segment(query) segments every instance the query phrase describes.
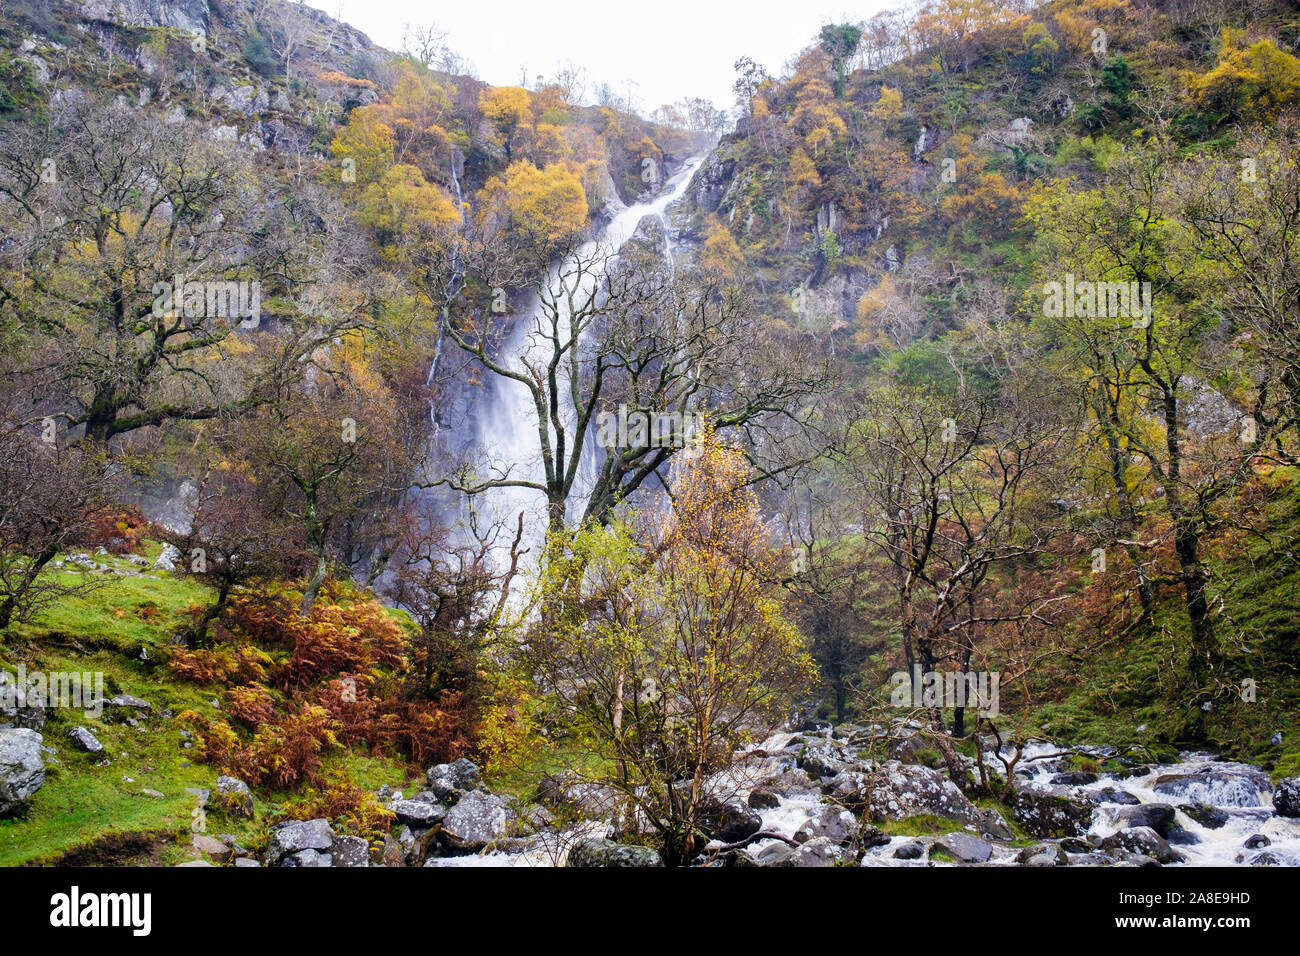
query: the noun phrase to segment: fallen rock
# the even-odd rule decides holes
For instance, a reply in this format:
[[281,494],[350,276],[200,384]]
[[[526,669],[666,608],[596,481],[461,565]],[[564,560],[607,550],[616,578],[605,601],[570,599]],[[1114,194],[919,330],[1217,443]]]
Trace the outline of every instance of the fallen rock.
[[625,802],[623,796],[615,789],[606,785],[586,781],[573,771],[564,771],[544,777],[537,787],[537,802],[557,810],[567,810],[591,819],[610,819],[617,815]]
[[0,817],[9,816],[21,810],[45,782],[45,769],[41,752],[43,737],[35,731],[27,728],[0,729]]
[[663,863],[659,853],[650,847],[618,843],[604,839],[584,838],[575,842],[568,852],[566,866],[571,867],[604,867],[621,868],[662,867]]
[[331,854],[312,849],[307,849],[289,854],[283,857],[279,865],[283,867],[306,867],[321,868],[333,866],[333,859]]
[[1271,840],[1266,836],[1262,834],[1256,834],[1247,838],[1243,845],[1246,849],[1259,849],[1271,845]]
[[779,808],[781,796],[772,787],[760,786],[753,789],[748,796],[747,802],[750,807],[758,810]]
[[1049,781],[1052,785],[1061,786],[1081,786],[1097,782],[1098,777],[1095,773],[1080,771],[1071,771],[1053,776]]

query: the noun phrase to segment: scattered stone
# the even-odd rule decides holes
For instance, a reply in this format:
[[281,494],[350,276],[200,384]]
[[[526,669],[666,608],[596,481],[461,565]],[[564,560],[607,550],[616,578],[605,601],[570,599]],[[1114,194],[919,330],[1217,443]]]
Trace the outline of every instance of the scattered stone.
[[570,849],[567,856],[566,867],[607,867],[622,868],[645,867],[663,867],[662,859],[657,851],[649,847],[617,843],[606,839],[585,838],[577,841]]
[[1262,834],[1256,834],[1247,838],[1243,845],[1247,849],[1257,849],[1270,846],[1271,842],[1270,838]]
[[11,679],[8,672],[0,670],[0,721],[15,728],[39,731],[44,728],[47,718],[47,714],[44,702],[38,694],[28,694],[28,688],[23,684]]
[[69,730],[68,735],[73,745],[77,749],[87,753],[101,753],[104,749],[102,744],[89,730],[79,726]]
[[260,868],[263,864],[251,858],[239,858],[235,860],[233,866],[241,868],[248,868],[253,867]]
[[43,740],[40,734],[28,728],[0,729],[0,817],[9,816],[21,810],[45,782],[45,769],[41,753]]
[[753,789],[748,796],[747,802],[750,807],[757,810],[778,808],[780,804],[780,797],[772,787],[760,786]]
[[141,791],[143,795],[158,799],[164,798],[165,796],[162,792],[149,788],[145,788]]

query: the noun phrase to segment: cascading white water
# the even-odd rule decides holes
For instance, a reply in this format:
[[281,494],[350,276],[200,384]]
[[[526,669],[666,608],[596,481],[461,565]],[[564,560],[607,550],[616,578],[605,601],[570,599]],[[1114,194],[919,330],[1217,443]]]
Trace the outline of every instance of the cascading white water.
[[[484,471],[496,478],[507,474],[510,480],[545,481],[539,441],[538,418],[529,389],[519,382],[497,376],[491,384],[486,406],[479,416],[478,442]],[[667,230],[667,208],[683,196],[703,156],[690,158],[654,199],[622,208],[597,235],[549,273],[545,280],[549,296],[562,303],[570,293],[579,300],[591,292],[598,275],[590,269],[574,276],[574,263],[607,256],[612,262],[646,216],[657,217]],[[525,363],[536,366],[548,360],[551,348],[549,322],[533,299],[527,319],[520,321],[503,346],[501,355],[513,370],[523,370]],[[507,487],[493,490],[490,505],[492,516],[512,527],[519,513],[524,512],[527,541],[537,541],[545,525],[545,498],[530,488]],[[569,503],[569,516],[580,513],[595,482],[601,453],[592,440],[585,443]],[[577,419],[571,402],[564,402],[560,413],[568,426]],[[566,339],[569,334],[567,311],[561,306],[560,335]],[[671,269],[671,243],[665,247]]]

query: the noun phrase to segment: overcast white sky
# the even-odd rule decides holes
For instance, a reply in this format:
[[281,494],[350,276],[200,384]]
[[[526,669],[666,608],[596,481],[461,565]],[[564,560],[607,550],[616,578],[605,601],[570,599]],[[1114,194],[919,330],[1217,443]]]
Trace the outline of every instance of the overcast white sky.
[[687,96],[703,96],[723,108],[732,107],[733,62],[743,55],[753,57],[774,73],[813,38],[824,23],[865,20],[878,11],[902,6],[900,0],[625,0],[462,0],[434,3],[424,0],[307,0],[312,5],[366,32],[374,42],[393,50],[401,49],[404,24],[435,23],[448,34],[449,45],[473,62],[480,78],[495,85],[519,85],[523,68],[531,84],[536,75],[554,76],[558,65],[570,61],[585,67],[593,83],[606,82],[623,93],[625,80],[634,80],[645,111]]

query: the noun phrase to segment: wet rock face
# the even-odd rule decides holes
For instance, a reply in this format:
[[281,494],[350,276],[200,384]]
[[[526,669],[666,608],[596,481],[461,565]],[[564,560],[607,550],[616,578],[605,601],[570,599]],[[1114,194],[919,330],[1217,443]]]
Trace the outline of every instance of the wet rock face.
[[1103,850],[1122,850],[1148,857],[1162,864],[1183,862],[1184,857],[1170,846],[1160,835],[1150,828],[1138,826],[1121,830],[1102,840],[1100,845]]
[[1192,802],[1206,803],[1214,806],[1257,807],[1264,805],[1264,797],[1272,788],[1268,775],[1256,769],[1244,767],[1233,771],[1212,771],[1178,774],[1165,774],[1157,778],[1152,789],[1159,794]]
[[748,806],[737,801],[723,801],[716,798],[710,798],[704,802],[698,824],[708,837],[727,843],[738,842],[758,832],[762,826],[762,818],[757,812]]
[[0,729],[0,817],[9,816],[21,810],[45,782],[45,771],[41,750],[43,739],[39,733],[27,728]]
[[1280,816],[1291,818],[1300,817],[1300,776],[1285,779],[1278,784],[1273,796],[1273,805],[1276,813]]

